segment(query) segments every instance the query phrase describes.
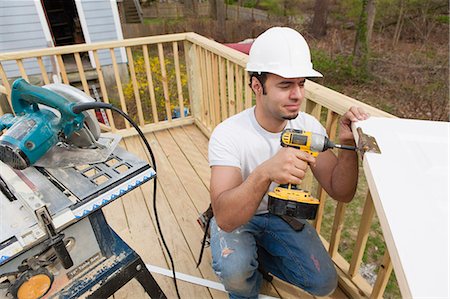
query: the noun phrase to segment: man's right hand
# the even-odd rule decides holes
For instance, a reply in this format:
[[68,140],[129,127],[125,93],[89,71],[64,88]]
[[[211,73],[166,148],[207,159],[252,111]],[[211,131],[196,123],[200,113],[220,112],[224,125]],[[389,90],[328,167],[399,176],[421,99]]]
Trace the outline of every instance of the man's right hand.
[[289,183],[294,184],[300,184],[305,176],[309,164],[314,165],[317,160],[311,155],[298,149],[287,147],[283,147],[271,158],[259,166],[268,172],[265,172],[269,175],[270,181],[280,184],[285,184]]

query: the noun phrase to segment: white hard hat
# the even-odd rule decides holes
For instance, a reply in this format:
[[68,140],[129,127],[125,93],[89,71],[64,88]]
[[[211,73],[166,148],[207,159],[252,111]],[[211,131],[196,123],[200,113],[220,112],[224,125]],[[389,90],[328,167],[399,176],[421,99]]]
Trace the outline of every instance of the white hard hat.
[[308,45],[302,35],[295,30],[287,27],[274,27],[269,29],[256,38],[250,50],[249,57],[246,70],[250,72],[266,72],[275,74],[285,78],[314,77],[322,77],[322,74],[314,70],[311,61],[310,51]]

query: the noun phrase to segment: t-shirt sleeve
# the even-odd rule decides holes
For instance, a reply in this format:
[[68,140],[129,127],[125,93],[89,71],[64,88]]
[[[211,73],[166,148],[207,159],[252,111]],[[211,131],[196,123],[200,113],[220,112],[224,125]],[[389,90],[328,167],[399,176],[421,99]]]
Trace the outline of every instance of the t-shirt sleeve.
[[208,155],[210,168],[212,166],[232,166],[236,167],[241,168],[239,156],[239,149],[236,145],[236,141],[234,139],[232,134],[228,134],[228,130],[224,127],[218,126],[211,135],[208,148]]
[[328,137],[326,130],[322,124],[314,117],[310,115],[306,114],[307,115],[306,118],[307,118],[306,123],[307,130],[311,130],[314,133],[320,134]]

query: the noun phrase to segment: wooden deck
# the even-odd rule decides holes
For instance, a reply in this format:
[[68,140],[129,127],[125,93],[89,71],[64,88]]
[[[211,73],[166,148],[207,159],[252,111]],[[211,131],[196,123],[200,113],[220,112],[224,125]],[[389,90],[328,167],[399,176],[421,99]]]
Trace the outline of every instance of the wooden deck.
[[[196,262],[200,250],[203,233],[196,221],[198,214],[206,209],[209,203],[209,189],[210,171],[207,159],[207,148],[208,140],[195,125],[191,125],[145,134],[156,157],[158,182],[157,197],[157,207],[164,236],[173,256],[176,271],[214,281],[219,281],[211,267],[211,256],[209,248],[205,250],[202,264],[196,269]],[[152,195],[153,191],[153,183],[147,183],[140,188],[113,202],[103,210],[110,225],[143,259],[145,263],[165,268],[169,268],[170,263],[164,250],[157,231],[153,213]],[[275,279],[271,284],[265,282],[261,292],[267,295],[284,298],[314,298],[300,290]],[[178,280],[181,298],[228,298],[227,294],[223,292]],[[139,283],[133,280],[115,294],[113,298],[148,298]],[[146,154],[138,136],[125,138],[122,142],[122,146],[141,157],[146,159]],[[159,274],[153,274],[162,289],[168,298],[177,298],[172,279]],[[339,288],[330,298],[348,298]]]

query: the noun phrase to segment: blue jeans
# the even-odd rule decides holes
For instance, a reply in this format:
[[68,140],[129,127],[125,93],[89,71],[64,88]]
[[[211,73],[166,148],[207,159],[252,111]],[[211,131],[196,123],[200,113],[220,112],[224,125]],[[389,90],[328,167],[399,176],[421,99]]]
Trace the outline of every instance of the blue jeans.
[[229,233],[222,230],[218,227],[214,218],[211,222],[211,247],[214,270],[229,293],[230,298],[257,298],[263,277],[257,268],[259,267],[285,281],[295,285],[316,296],[324,296],[333,292],[337,285],[337,274],[333,263],[319,238],[315,229],[306,221],[300,220],[305,223],[303,231],[296,232],[279,217],[268,213],[261,215],[256,215],[246,224]]

